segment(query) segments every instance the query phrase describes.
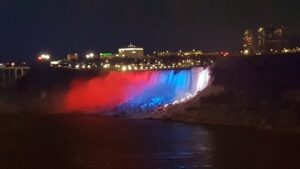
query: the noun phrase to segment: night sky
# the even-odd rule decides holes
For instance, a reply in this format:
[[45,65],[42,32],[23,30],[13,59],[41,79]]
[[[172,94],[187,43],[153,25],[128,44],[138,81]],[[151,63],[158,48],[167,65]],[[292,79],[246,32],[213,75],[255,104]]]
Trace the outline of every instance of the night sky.
[[254,0],[250,1],[238,0],[0,0],[0,61],[6,60],[19,59],[29,60],[42,52],[47,52],[60,58],[70,52],[76,52],[83,54],[90,51],[101,52],[116,52],[118,47],[127,46],[130,42],[145,48],[147,52],[164,49],[173,50],[201,49],[205,51],[224,50],[240,50],[242,41],[242,34],[246,28],[256,28],[260,26],[268,26],[272,24],[286,26],[289,31],[292,45],[298,45],[300,34],[300,0]]

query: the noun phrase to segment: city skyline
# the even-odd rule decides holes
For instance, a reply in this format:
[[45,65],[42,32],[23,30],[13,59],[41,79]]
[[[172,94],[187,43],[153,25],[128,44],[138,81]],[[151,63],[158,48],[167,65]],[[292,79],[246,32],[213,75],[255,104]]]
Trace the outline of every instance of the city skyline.
[[284,26],[273,26],[273,25],[269,27],[261,27],[257,28],[257,32],[250,29],[246,29],[244,34],[243,37],[243,49],[242,53],[246,55],[253,54],[257,54],[276,53],[280,52],[284,50],[288,50],[291,47],[289,43],[288,34],[289,34]]
[[298,11],[300,3],[294,0],[289,2],[279,0],[262,2],[257,0],[240,2],[228,1],[206,1],[200,2],[195,0],[185,1],[177,0],[172,2],[155,0],[150,2],[133,0],[125,2],[119,0],[111,1],[84,1],[80,0],[70,1],[67,0],[62,2],[46,0],[42,2],[34,0],[23,1],[19,0],[2,0],[0,3],[0,18],[4,24],[0,29],[0,54],[1,60],[6,60],[19,58],[24,60],[28,60],[37,55],[44,52],[48,52],[55,56],[64,56],[71,52],[85,53],[91,51],[114,51],[119,47],[125,46],[130,42],[145,48],[145,53],[149,53],[155,50],[184,50],[199,49],[205,51],[218,51],[222,50],[241,51],[242,37],[245,29],[254,29],[262,26],[267,27],[272,24],[286,27],[289,33],[291,46],[299,44],[299,39],[300,35],[298,31],[299,25],[297,21],[300,17]]

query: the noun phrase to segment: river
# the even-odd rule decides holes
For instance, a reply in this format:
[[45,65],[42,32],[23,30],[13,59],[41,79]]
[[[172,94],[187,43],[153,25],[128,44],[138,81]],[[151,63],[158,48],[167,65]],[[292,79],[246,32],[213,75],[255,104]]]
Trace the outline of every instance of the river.
[[49,116],[25,118],[19,117],[1,117],[0,140],[0,169],[56,169],[60,168],[69,169],[99,169],[103,168],[110,169],[132,169],[176,169],[193,168],[208,169],[212,168],[219,169],[300,169],[300,136],[295,134],[291,134],[230,127],[194,125],[164,121],[142,120],[132,120],[107,117],[101,117],[94,115],[64,115],[62,116]]

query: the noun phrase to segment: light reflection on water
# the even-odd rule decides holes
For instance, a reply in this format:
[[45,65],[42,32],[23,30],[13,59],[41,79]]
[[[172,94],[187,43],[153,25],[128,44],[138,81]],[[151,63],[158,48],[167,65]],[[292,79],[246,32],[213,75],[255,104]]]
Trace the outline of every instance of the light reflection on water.
[[283,168],[287,166],[290,168],[298,168],[300,156],[299,146],[300,140],[298,135],[273,133],[258,131],[250,129],[245,129],[222,127],[202,127],[198,125],[191,125],[178,123],[146,120],[132,120],[91,116],[70,116],[58,116],[23,119],[16,118],[8,119],[1,118],[0,139],[0,168],[29,168],[33,169],[38,168],[86,168],[90,169],[103,168],[163,168],[211,168],[224,169],[247,168],[251,169],[262,168]]

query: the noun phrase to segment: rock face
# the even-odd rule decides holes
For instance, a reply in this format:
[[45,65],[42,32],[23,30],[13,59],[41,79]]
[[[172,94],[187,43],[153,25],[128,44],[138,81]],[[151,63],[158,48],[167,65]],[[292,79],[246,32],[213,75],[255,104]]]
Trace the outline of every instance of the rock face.
[[157,119],[165,119],[196,123],[203,123],[254,127],[264,129],[269,129],[298,130],[300,125],[300,72],[298,67],[300,64],[300,57],[296,56],[263,56],[259,58],[228,58],[218,61],[213,70],[214,81],[213,84],[200,93],[194,98],[185,103],[171,106],[166,109],[152,113],[149,117]]

